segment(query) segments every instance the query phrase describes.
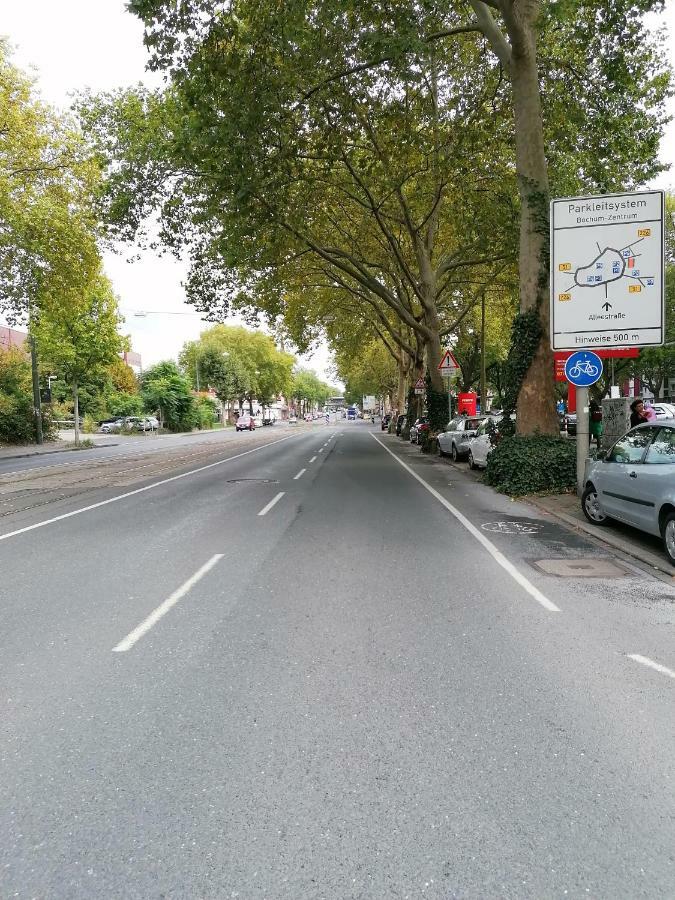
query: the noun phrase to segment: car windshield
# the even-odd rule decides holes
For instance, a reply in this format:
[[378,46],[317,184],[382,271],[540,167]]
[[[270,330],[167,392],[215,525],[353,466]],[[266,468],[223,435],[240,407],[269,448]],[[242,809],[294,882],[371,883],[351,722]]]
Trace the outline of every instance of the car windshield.
[[645,463],[650,464],[667,464],[671,465],[675,464],[675,429],[671,428],[661,428],[657,433],[649,447],[645,459]]

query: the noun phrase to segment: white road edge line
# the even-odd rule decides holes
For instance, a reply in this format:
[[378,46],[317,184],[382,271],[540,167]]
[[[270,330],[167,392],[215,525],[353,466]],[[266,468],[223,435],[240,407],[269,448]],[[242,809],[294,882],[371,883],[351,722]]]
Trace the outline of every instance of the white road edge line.
[[319,449],[318,452],[318,453],[322,453],[324,448],[323,447]]
[[295,437],[299,433],[296,433],[235,455],[191,470],[124,493],[46,520],[0,535],[0,542],[5,540],[69,518],[139,494],[169,483],[191,476],[245,456],[257,451]]
[[492,542],[488,539],[457,509],[423,479],[384,444],[373,432],[369,433],[383,449],[388,453],[456,518],[483,546],[500,566],[534,599],[549,612],[560,612],[561,610],[544,595],[504,556]]
[[153,611],[150,615],[113,648],[113,652],[125,652],[129,650],[183,597],[222,559],[224,554],[216,554],[196,572],[179,588]]
[[629,658],[639,663],[671,678],[675,679],[675,671],[672,670],[646,657],[639,654],[628,654]]
[[315,454],[309,461],[310,464],[314,462],[317,458],[317,457]]
[[301,478],[303,474],[307,471],[306,468],[302,468],[294,477],[293,480],[297,480]]
[[261,516],[265,516],[279,501],[285,494],[285,492],[280,492],[256,515]]

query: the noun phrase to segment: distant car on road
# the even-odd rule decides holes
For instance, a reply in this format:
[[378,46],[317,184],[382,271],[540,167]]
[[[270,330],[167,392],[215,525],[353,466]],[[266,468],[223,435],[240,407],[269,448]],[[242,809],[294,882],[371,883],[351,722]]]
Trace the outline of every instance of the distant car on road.
[[269,416],[264,416],[262,420],[262,425],[265,426],[272,426],[275,424],[276,418],[271,415],[267,415]]
[[251,431],[255,430],[255,421],[254,417],[249,414],[241,414],[237,420],[235,427],[236,432],[247,430]]
[[595,525],[605,525],[609,519],[616,519],[648,533],[662,538],[666,555],[675,566],[675,418],[637,426],[616,442],[608,452],[590,463],[585,474],[581,503],[583,512],[588,521]]
[[454,418],[447,424],[445,431],[438,435],[437,441],[438,445],[438,452],[439,456],[451,455],[454,462],[469,456],[469,442],[476,436],[478,429],[485,417],[473,417],[461,415]]
[[565,425],[568,436],[576,436],[577,432],[577,417],[576,413],[568,413],[565,418]]

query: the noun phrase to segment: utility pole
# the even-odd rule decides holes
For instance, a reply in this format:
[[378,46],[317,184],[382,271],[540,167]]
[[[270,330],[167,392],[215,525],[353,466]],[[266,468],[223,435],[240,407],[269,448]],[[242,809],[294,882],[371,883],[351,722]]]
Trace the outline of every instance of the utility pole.
[[43,444],[43,436],[41,406],[39,374],[36,344],[35,338],[29,325],[29,339],[31,360],[32,380],[36,434],[36,440],[38,445]]
[[482,291],[481,298],[481,363],[480,386],[480,412],[484,415],[487,410],[486,368],[486,359],[485,348],[486,344],[485,323],[486,317],[485,290]]

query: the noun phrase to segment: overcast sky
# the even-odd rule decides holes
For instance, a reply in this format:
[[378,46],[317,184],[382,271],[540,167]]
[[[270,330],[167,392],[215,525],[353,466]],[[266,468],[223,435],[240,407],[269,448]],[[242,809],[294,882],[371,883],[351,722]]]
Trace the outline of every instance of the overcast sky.
[[[34,70],[38,87],[46,101],[61,108],[67,106],[72,92],[88,87],[95,91],[109,90],[142,81],[149,85],[161,84],[161,76],[145,72],[146,53],[142,41],[142,27],[138,19],[126,12],[124,0],[4,0],[0,14],[0,34],[6,34],[15,50],[14,60],[21,68]],[[139,262],[127,263],[124,255],[105,254],[105,268],[112,281],[126,319],[125,331],[131,334],[134,349],[142,354],[145,367],[161,359],[175,358],[184,342],[197,337],[205,325],[185,302],[181,282],[185,274],[182,265],[170,257],[158,257],[145,252]],[[662,145],[662,160],[675,167],[675,123],[671,123]],[[327,348],[321,348],[311,359],[302,361],[329,381]],[[667,17],[671,38],[669,45],[671,63],[675,68],[675,4],[671,0]],[[657,178],[651,187],[668,188],[675,185],[675,169]],[[135,311],[163,313],[137,318]],[[675,116],[675,102],[671,101],[671,111]]]

